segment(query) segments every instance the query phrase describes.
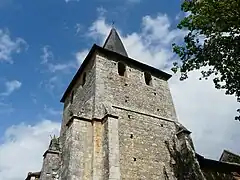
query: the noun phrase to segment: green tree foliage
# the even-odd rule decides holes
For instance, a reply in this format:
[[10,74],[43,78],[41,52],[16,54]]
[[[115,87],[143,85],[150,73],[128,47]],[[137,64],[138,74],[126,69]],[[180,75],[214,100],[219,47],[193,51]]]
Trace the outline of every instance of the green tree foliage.
[[[202,75],[199,79],[207,79],[212,75],[214,84],[217,89],[225,89],[227,95],[235,95],[239,103],[240,101],[240,0],[185,0],[182,4],[181,9],[189,15],[183,18],[178,25],[178,28],[188,30],[188,34],[184,38],[184,44],[180,45],[173,44],[173,51],[179,56],[181,61],[179,63],[175,62],[172,69],[175,72],[180,71],[181,75],[180,81],[188,78],[188,73],[191,71],[202,68]],[[240,115],[234,119],[240,120]],[[240,108],[236,111],[240,112]]]

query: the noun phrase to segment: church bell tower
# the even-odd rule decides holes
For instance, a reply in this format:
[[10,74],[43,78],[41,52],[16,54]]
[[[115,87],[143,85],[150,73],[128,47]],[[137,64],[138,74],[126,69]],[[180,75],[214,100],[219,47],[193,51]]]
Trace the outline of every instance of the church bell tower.
[[172,173],[169,163],[170,159],[169,153],[164,143],[175,133],[176,129],[175,124],[177,120],[172,99],[167,81],[172,76],[164,72],[135,60],[129,57],[119,36],[116,30],[113,27],[102,48],[101,46],[94,45],[74,77],[64,94],[61,100],[64,104],[63,120],[61,130],[62,150],[62,166],[61,175],[62,179],[92,179],[96,180],[105,179],[117,180],[124,179],[164,179],[164,170],[170,178]]
[[[196,154],[189,131],[178,122],[167,80],[172,76],[164,72],[142,63],[129,57],[127,52],[116,30],[113,27],[102,48],[94,44],[63,95],[61,102],[64,103],[62,126],[61,125],[60,137],[53,137],[47,150],[44,154],[42,170],[39,172],[29,172],[26,180],[139,180],[180,180],[233,179],[240,168],[239,165],[210,160]],[[226,157],[230,156],[238,157],[227,152]]]

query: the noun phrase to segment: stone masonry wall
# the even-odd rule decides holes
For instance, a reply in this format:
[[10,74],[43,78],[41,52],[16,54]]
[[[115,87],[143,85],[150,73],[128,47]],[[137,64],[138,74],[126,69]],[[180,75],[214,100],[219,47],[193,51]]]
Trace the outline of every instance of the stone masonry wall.
[[93,145],[92,141],[93,135],[92,123],[89,121],[74,119],[70,120],[73,115],[86,118],[87,119],[91,119],[93,114],[95,86],[95,67],[94,56],[87,65],[84,70],[86,73],[86,77],[84,85],[83,82],[83,72],[74,86],[72,90],[73,94],[73,98],[71,103],[71,98],[72,94],[70,93],[67,97],[64,103],[63,120],[60,134],[62,154],[61,172],[61,179],[70,179],[68,180],[77,179],[91,179],[92,173],[92,151]]
[[[63,124],[61,130],[62,163],[61,164],[61,179],[77,180],[78,179],[108,180],[141,179],[161,179],[176,180],[171,163],[172,160],[165,142],[175,135],[177,118],[167,81],[158,76],[152,76],[152,85],[146,85],[143,71],[126,63],[126,76],[123,77],[118,74],[117,62],[122,60],[111,57],[106,57],[98,53],[86,67],[85,71],[87,72],[86,82],[82,87],[82,76],[73,88],[74,94],[73,102],[71,104],[71,93],[66,99],[64,106]],[[71,115],[75,116],[69,123]],[[114,115],[109,117],[107,114]]]
[[92,130],[92,126],[91,122],[75,119],[73,119],[73,121],[69,127],[66,131],[66,138],[63,145],[62,156],[62,160],[61,179],[76,180],[82,179],[83,180],[88,180],[92,178],[92,146],[93,148],[92,141],[93,134]]
[[168,179],[174,179],[173,173],[170,164],[170,155],[168,150],[165,144],[165,141],[169,141],[169,138],[172,137],[175,132],[175,126],[174,122],[170,122],[155,117],[151,117],[147,115],[143,115],[138,113],[122,109],[119,109],[119,133],[120,155],[121,179],[124,180],[132,179],[133,180],[165,179],[167,175]]
[[[119,116],[117,128],[118,133],[114,137],[119,136],[116,140],[120,143],[115,143],[115,147],[119,145],[119,162],[113,160],[112,162],[119,163],[117,166],[111,165],[111,160],[105,164],[117,170],[120,166],[119,179],[163,179],[167,177],[170,180],[175,178],[170,164],[170,154],[164,142],[174,135],[175,132],[176,134],[175,123],[177,119],[169,88],[167,81],[160,78],[152,76],[152,86],[146,85],[143,71],[135,67],[126,64],[126,76],[123,77],[118,74],[117,62],[121,60],[110,57],[107,58],[99,54],[96,57],[96,82],[95,105],[94,117],[99,118],[103,117],[105,112],[109,112],[110,109]],[[112,131],[113,126],[108,126],[108,131]],[[111,155],[109,151],[109,159]],[[108,139],[108,146],[110,145]],[[111,177],[111,170],[109,174]],[[118,179],[118,177],[113,178]]]
[[94,116],[101,116],[104,112],[103,105],[107,106],[112,105],[129,108],[143,113],[152,114],[176,121],[176,115],[173,103],[167,81],[157,77],[152,76],[152,86],[146,85],[144,78],[144,72],[141,70],[126,64],[126,76],[124,77],[119,75],[118,72],[117,62],[122,60],[120,59],[114,59],[113,57],[107,58],[102,55],[96,55],[96,83],[95,112]]
[[60,157],[60,153],[56,151],[47,151],[45,154],[45,156],[43,162],[43,166],[41,172],[40,180],[55,180],[59,179],[59,173]]
[[61,130],[61,134],[65,131],[67,122],[71,116],[71,113],[75,115],[87,117],[85,118],[91,118],[92,116],[94,104],[93,106],[94,99],[95,87],[95,78],[96,74],[95,65],[95,55],[89,62],[86,67],[85,66],[84,72],[86,72],[86,80],[84,85],[82,85],[83,77],[83,72],[81,75],[74,86],[72,90],[73,93],[74,91],[73,97],[73,101],[71,104],[71,92],[66,98],[64,104],[63,116],[63,120]]
[[103,130],[102,145],[102,152],[103,160],[102,164],[104,168],[102,169],[103,173],[102,175],[102,179],[107,180],[109,177],[109,147],[108,140],[109,142],[108,131],[108,126],[109,124],[106,117],[103,121],[103,126],[104,132]]

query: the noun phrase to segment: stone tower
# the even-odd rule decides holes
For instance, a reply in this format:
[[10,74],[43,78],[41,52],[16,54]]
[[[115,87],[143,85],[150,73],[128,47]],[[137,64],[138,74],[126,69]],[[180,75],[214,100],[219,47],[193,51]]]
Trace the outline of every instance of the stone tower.
[[231,179],[236,176],[236,172],[240,172],[240,165],[226,163],[207,159],[195,153],[194,147],[190,136],[190,132],[177,121],[176,115],[167,80],[171,77],[171,75],[130,58],[129,57],[119,36],[113,27],[102,48],[101,46],[94,45],[79,69],[62,97],[61,102],[64,103],[63,118],[59,139],[54,136],[51,141],[48,149],[44,154],[43,166],[41,172],[28,173],[26,180],[144,180],[222,180]]
[[61,100],[64,104],[63,120],[61,129],[62,151],[62,163],[60,175],[62,179],[95,179],[93,180],[104,179],[118,180],[123,179],[164,179],[166,175],[173,180],[173,174],[169,163],[171,158],[164,141],[168,141],[176,132],[176,116],[173,103],[167,81],[171,76],[164,72],[132,59],[128,57],[127,53],[115,29],[113,27],[102,48],[94,44],[92,48],[64,94]]

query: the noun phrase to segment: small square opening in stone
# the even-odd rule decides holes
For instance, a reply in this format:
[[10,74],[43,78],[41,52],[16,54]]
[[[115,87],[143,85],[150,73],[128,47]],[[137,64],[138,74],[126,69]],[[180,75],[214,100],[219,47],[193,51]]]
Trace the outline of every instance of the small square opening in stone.
[[133,160],[134,161],[138,160],[134,157]]
[[131,140],[133,138],[133,134],[131,132],[130,136]]

